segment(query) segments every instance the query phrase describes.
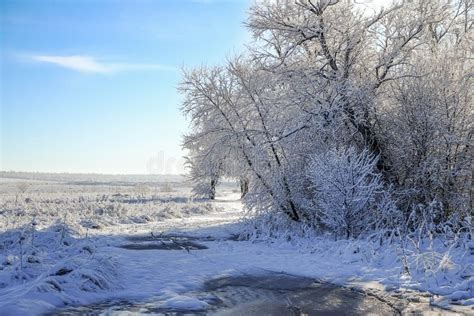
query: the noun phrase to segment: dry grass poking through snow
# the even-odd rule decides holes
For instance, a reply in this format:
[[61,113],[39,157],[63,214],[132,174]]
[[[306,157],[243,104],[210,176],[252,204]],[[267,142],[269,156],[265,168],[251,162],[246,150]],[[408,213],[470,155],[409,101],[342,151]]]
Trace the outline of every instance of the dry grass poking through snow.
[[[8,303],[8,297],[25,297],[25,305],[32,307],[28,298],[35,297],[35,302],[41,302],[40,310],[67,304],[80,304],[82,298],[104,291],[121,288],[116,279],[117,264],[114,259],[96,251],[94,244],[94,236],[112,226],[137,223],[151,223],[173,218],[182,218],[197,214],[205,214],[213,211],[213,206],[209,203],[184,197],[187,189],[182,186],[176,190],[169,182],[152,189],[144,185],[82,185],[51,182],[0,179],[0,291],[5,298],[0,301]],[[10,306],[1,306],[0,310],[8,314]]]

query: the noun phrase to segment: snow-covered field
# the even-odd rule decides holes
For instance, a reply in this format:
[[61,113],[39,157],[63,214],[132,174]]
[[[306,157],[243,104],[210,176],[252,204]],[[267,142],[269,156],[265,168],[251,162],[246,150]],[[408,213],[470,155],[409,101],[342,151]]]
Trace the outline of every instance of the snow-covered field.
[[[405,254],[413,271],[408,277],[402,270],[400,249],[393,245],[386,245],[319,238],[305,241],[286,238],[265,240],[259,239],[243,240],[237,236],[247,229],[237,187],[229,185],[219,188],[217,200],[212,202],[191,198],[190,187],[180,178],[148,181],[116,180],[82,182],[45,179],[26,180],[0,178],[0,315],[26,315],[47,313],[72,306],[83,306],[106,302],[154,302],[155,306],[167,310],[211,311],[216,298],[199,290],[212,278],[275,272],[303,276],[359,289],[383,299],[398,302],[400,309],[449,313],[447,310],[430,307],[429,302],[453,311],[474,313],[473,249],[468,246],[448,249],[443,244],[435,242],[420,247],[427,247],[424,256]],[[206,249],[195,249],[199,245]]]

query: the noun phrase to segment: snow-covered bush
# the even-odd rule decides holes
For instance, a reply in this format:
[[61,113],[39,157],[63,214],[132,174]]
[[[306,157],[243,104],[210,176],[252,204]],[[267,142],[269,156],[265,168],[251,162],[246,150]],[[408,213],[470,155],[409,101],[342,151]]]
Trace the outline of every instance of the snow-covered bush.
[[[414,208],[431,210],[436,213],[435,223],[450,221],[453,215],[469,216],[473,205],[472,142],[474,123],[472,76],[468,72],[470,62],[465,56],[465,52],[457,46],[448,47],[433,47],[432,51],[417,57],[413,61],[416,65],[415,76],[390,85],[387,111],[381,117],[381,126],[385,126],[382,132],[388,145],[386,150],[392,161],[392,170],[397,176],[401,205],[407,216]],[[412,227],[418,227],[418,222],[414,222]]]
[[396,211],[391,202],[387,197],[380,173],[375,170],[378,158],[365,149],[359,153],[355,147],[335,148],[313,155],[310,160],[308,170],[308,176],[312,184],[316,209],[316,216],[323,225],[338,235],[349,237],[356,237],[365,231],[374,228],[376,224],[390,216],[396,215],[385,213]]

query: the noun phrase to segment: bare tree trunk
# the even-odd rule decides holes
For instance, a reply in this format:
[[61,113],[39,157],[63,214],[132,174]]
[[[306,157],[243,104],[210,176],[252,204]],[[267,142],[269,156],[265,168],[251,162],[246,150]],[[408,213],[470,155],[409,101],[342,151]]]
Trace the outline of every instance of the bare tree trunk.
[[244,198],[248,192],[249,180],[247,178],[243,177],[241,177],[240,180],[241,198]]
[[381,172],[387,180],[391,181],[395,181],[394,177],[392,173],[391,165],[389,159],[385,153],[382,146],[380,141],[375,132],[373,128],[368,121],[368,113],[363,120],[358,120],[355,116],[354,110],[347,99],[344,97],[346,100],[344,106],[345,111],[348,116],[350,123],[355,127],[358,132],[362,137],[364,141],[366,146],[370,149],[373,154],[379,157],[377,164],[377,170]]
[[215,198],[216,193],[216,189],[217,179],[216,178],[212,178],[210,184],[210,186],[209,199],[214,200]]

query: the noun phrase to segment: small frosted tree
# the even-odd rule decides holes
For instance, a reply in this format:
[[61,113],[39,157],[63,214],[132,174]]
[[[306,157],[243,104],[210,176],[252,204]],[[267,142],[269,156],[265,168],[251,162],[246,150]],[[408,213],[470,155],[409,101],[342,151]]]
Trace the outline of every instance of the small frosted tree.
[[212,200],[215,199],[216,191],[216,187],[218,183],[220,177],[222,173],[221,167],[222,163],[218,161],[213,161],[211,157],[202,156],[202,155],[195,154],[186,157],[186,165],[190,170],[190,179],[194,184],[193,191],[195,195],[208,198]]
[[373,213],[380,212],[378,198],[382,196],[384,191],[380,173],[375,171],[378,158],[372,154],[366,149],[359,153],[353,146],[342,149],[331,149],[314,155],[310,160],[308,173],[312,187],[317,208],[317,216],[323,225],[339,235],[344,235],[348,238],[359,236],[366,228],[370,228],[374,224],[374,219],[380,218]]

